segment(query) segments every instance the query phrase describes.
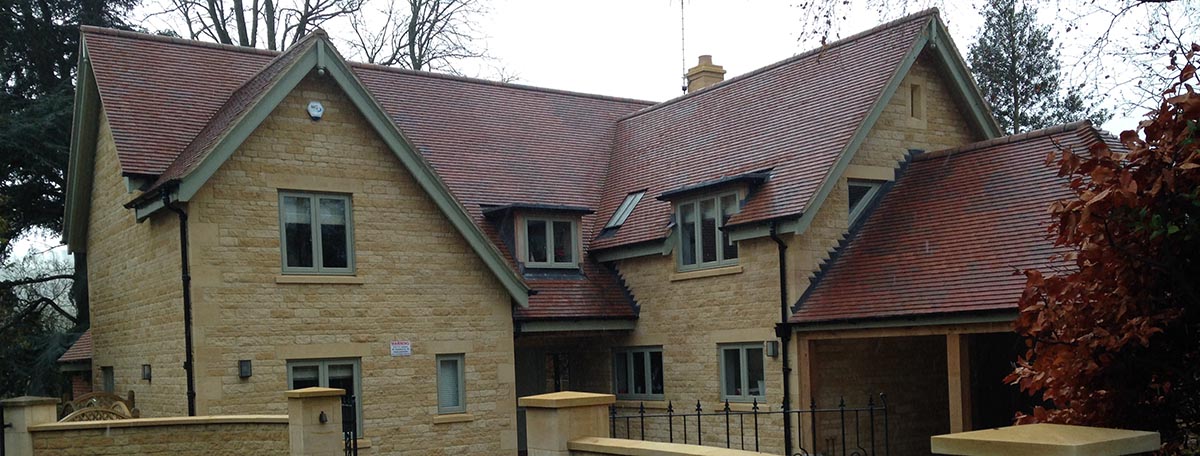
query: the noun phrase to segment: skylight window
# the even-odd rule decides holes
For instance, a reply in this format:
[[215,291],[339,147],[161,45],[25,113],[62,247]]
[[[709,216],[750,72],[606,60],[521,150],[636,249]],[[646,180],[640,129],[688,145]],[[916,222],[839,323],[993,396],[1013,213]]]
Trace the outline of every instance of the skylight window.
[[606,229],[619,227],[623,225],[630,214],[635,207],[640,201],[644,195],[646,191],[641,191],[628,194],[623,202],[614,213],[606,225]]

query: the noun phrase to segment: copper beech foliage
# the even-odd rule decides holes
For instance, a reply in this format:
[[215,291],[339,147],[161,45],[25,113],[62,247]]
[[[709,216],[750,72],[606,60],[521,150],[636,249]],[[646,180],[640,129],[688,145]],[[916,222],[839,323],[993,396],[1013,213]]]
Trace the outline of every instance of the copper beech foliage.
[[1161,106],[1140,123],[1137,131],[1123,131],[1119,141],[1099,142],[1086,151],[1068,150],[1049,152],[1048,166],[1057,166],[1077,197],[1053,203],[1049,211],[1053,218],[1048,234],[1061,250],[1056,267],[1023,271],[1027,278],[1015,327],[1027,340],[1028,349],[1006,380],[1044,401],[1029,415],[1017,415],[1018,422],[1052,422],[1161,431],[1167,453],[1183,452],[1184,443],[1200,429],[1200,257],[1200,95],[1194,91],[1199,81],[1195,64],[1200,48],[1194,43],[1187,55],[1173,55],[1170,69],[1179,76],[1162,94]]

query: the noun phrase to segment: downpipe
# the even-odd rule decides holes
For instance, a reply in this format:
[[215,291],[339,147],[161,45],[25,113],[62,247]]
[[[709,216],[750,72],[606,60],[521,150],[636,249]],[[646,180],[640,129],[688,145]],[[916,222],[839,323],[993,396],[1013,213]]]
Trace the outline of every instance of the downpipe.
[[778,221],[771,223],[769,234],[770,238],[776,243],[778,252],[780,301],[780,321],[776,326],[776,336],[780,339],[783,383],[783,394],[782,405],[784,412],[783,416],[785,447],[785,455],[792,455],[793,450],[791,418],[790,376],[791,370],[789,356],[789,349],[791,337],[791,329],[788,323],[788,297],[786,255],[787,245],[778,235]]
[[188,212],[172,204],[169,192],[165,189],[160,193],[164,207],[178,215],[180,228],[181,258],[181,276],[184,313],[185,361],[183,365],[186,375],[188,416],[196,416],[196,397],[194,367],[194,358],[191,287],[191,281],[189,264],[188,233]]

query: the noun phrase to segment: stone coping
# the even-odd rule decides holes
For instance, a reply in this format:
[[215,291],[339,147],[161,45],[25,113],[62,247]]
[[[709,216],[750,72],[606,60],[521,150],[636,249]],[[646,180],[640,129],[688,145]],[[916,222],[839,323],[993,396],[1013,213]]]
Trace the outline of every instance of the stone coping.
[[1159,433],[1151,432],[1042,423],[1038,424],[1023,425],[935,436],[931,437],[931,449],[933,454],[981,456],[997,455],[1058,456],[1116,456],[1152,452],[1158,450],[1161,445]]
[[568,448],[573,451],[580,451],[613,455],[630,456],[763,456],[765,453],[715,447],[701,446],[659,442],[640,441],[594,437],[587,437],[568,441]]
[[190,426],[220,424],[278,424],[287,425],[289,421],[287,415],[219,415],[217,416],[180,417],[148,418],[141,418],[118,420],[69,422],[65,423],[51,423],[29,426],[28,430],[32,432],[124,428],[172,426]]
[[0,400],[0,406],[19,406],[46,405],[57,405],[60,401],[59,399],[50,397],[24,396]]
[[530,408],[548,408],[553,409],[579,407],[597,405],[612,405],[616,400],[614,395],[610,394],[587,393],[583,392],[564,391],[524,397],[519,399],[519,406]]
[[335,388],[313,387],[309,387],[301,389],[291,390],[285,392],[287,398],[313,398],[318,397],[343,396],[347,392],[343,389]]

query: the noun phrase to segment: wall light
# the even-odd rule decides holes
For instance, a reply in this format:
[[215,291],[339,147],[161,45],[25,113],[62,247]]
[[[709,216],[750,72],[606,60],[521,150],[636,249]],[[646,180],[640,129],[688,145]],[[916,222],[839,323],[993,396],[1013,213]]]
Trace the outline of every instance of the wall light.
[[243,379],[251,377],[252,373],[252,365],[251,360],[238,360],[238,373],[239,377]]
[[143,364],[141,367],[141,380],[151,381],[152,377],[152,368],[150,364]]
[[767,341],[765,344],[766,353],[768,357],[774,358],[779,355],[779,341]]

